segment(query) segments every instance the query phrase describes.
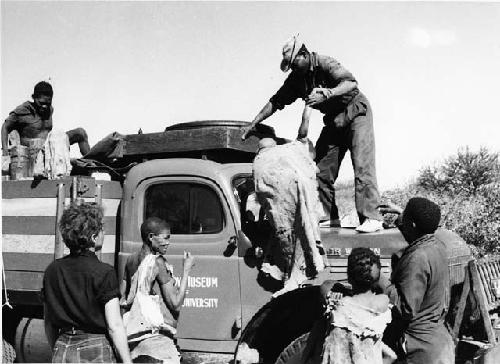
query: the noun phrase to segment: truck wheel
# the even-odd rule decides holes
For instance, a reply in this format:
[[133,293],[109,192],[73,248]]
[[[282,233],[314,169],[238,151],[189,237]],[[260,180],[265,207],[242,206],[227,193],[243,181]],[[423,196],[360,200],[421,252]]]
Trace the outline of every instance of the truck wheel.
[[[275,363],[276,364],[321,364],[321,350],[318,351],[315,347],[316,346],[314,342],[310,342],[310,337],[311,333],[309,332],[304,334],[296,339],[285,348],[281,353]],[[309,357],[304,358],[305,354]]]
[[267,303],[254,315],[245,328],[242,333],[238,344],[238,348],[242,343],[246,343],[251,349],[257,350],[261,361],[266,364],[271,363],[275,363],[280,354],[291,342],[305,333],[311,331],[315,322],[321,319],[323,314],[322,300],[319,286],[308,286],[291,291],[284,294],[273,299]]

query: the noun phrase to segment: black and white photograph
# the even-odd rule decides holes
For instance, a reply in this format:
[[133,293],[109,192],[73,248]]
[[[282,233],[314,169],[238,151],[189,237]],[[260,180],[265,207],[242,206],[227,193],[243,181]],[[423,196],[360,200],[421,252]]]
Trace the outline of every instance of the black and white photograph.
[[1,140],[2,151],[1,216],[2,363],[316,364],[500,364],[500,119],[498,115],[500,76],[500,1],[64,1],[0,0]]

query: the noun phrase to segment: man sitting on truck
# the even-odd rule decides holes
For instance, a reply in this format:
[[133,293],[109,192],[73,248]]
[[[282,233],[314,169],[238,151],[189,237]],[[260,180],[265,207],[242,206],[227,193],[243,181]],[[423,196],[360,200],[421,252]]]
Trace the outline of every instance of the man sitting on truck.
[[[381,208],[381,212],[399,214],[397,225],[409,245],[404,251],[395,266],[392,276],[392,285],[388,287],[386,291],[394,303],[393,320],[386,334],[387,343],[392,346],[404,362],[420,364],[454,364],[454,353],[452,339],[444,323],[447,305],[446,298],[446,293],[450,285],[449,280],[447,251],[444,243],[434,238],[434,233],[438,227],[441,215],[439,206],[427,199],[418,197],[410,199],[404,210],[394,205],[386,205]],[[389,336],[398,338],[396,345],[391,340]]]
[[[8,156],[8,136],[11,131],[15,130],[19,133],[21,145],[30,147],[30,140],[37,139],[41,139],[43,144],[47,137],[53,126],[52,122],[53,106],[52,108],[53,88],[48,82],[42,81],[35,85],[32,97],[34,102],[27,101],[14,109],[3,123],[1,132],[2,150],[2,156]],[[81,154],[84,155],[88,153],[90,149],[86,132],[83,128],[77,128],[65,132],[68,136],[70,144],[78,143]]]
[[[185,253],[183,263],[183,274],[178,288],[175,284],[172,266],[168,264],[164,256],[170,243],[170,225],[157,217],[148,217],[141,226],[141,235],[143,243],[140,251],[131,255],[127,260],[123,281],[120,287],[121,299],[120,304],[124,310],[128,310],[124,317],[131,353],[132,359],[139,362],[154,362],[158,360],[164,363],[180,363],[180,355],[175,344],[176,327],[179,315],[186,293],[189,273],[194,264],[194,259],[190,253]],[[163,300],[153,293],[153,285],[158,284]]]

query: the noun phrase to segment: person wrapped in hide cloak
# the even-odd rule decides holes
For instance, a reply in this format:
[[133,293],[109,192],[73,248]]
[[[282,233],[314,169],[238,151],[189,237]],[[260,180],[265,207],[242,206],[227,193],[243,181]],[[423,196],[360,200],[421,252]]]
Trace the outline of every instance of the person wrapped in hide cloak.
[[300,141],[296,141],[278,146],[273,139],[265,138],[259,142],[259,151],[253,163],[253,171],[256,195],[268,218],[275,231],[276,245],[269,250],[276,252],[273,257],[276,264],[283,273],[284,287],[283,292],[296,288],[307,277],[312,277],[325,268],[322,253],[324,254],[320,241],[319,220],[323,213],[317,192],[316,171],[316,166],[309,152],[308,144]]

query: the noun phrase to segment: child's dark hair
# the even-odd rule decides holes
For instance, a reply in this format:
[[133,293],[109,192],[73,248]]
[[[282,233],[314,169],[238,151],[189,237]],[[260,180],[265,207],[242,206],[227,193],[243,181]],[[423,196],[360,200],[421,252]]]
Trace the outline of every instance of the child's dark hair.
[[34,88],[33,97],[48,96],[53,97],[53,91],[52,87],[48,82],[42,81],[38,83],[37,83]]
[[149,234],[158,235],[162,231],[166,229],[170,229],[170,225],[165,221],[157,217],[148,217],[142,224],[140,229],[143,242],[149,243]]
[[381,266],[379,256],[374,253],[373,251],[368,248],[353,248],[348,258],[347,274],[349,283],[353,286],[353,291],[364,292],[370,290],[372,286],[379,278],[379,273],[375,275],[371,268],[375,265],[379,270]]

